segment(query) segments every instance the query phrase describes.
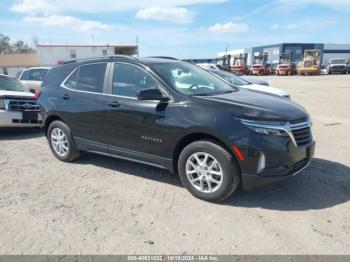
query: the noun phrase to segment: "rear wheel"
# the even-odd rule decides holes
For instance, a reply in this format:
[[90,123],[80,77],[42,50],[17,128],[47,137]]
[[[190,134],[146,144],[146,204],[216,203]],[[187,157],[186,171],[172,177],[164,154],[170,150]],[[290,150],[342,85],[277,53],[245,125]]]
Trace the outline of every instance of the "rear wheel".
[[208,141],[200,141],[194,142],[185,147],[179,156],[178,169],[181,180],[184,186],[196,197],[208,201],[222,201],[229,197],[238,188],[240,181],[240,172],[237,164],[230,153],[214,141]]
[[62,161],[67,162],[72,162],[80,156],[80,152],[76,147],[75,142],[68,126],[64,122],[60,121],[53,121],[48,128],[47,137],[52,153],[56,156],[55,157]]

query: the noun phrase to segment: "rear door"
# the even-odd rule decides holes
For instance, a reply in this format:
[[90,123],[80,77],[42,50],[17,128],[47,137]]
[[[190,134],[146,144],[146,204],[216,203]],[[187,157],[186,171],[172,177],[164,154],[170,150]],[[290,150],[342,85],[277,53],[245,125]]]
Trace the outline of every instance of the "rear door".
[[106,105],[107,75],[109,64],[104,62],[105,63],[95,63],[82,65],[74,71],[71,74],[61,86],[59,94],[59,102],[61,110],[60,114],[70,127],[74,136],[81,142],[92,144],[104,144],[107,142],[106,137],[106,120],[105,115]]

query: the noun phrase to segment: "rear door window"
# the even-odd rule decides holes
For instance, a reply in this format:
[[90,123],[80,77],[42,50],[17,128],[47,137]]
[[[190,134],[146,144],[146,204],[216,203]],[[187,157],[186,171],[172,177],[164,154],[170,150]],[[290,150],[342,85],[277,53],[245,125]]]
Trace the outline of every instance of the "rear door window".
[[107,63],[99,63],[97,64],[84,65],[74,71],[73,73],[67,80],[64,84],[65,87],[79,91],[98,93],[103,93],[104,86],[104,82]]
[[28,76],[27,74],[28,79],[26,80],[33,81],[43,81],[43,80],[46,75],[48,71],[48,69],[30,69],[32,70],[28,70]]

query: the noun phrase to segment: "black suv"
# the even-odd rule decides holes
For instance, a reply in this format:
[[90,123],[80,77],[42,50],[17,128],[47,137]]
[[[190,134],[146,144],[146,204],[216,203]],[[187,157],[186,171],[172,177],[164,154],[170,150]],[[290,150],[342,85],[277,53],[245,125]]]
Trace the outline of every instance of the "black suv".
[[51,70],[44,81],[38,102],[41,108],[47,138],[53,154],[60,160],[69,162],[79,158],[79,151],[89,151],[164,168],[179,174],[183,185],[196,197],[210,201],[224,200],[240,187],[249,189],[293,176],[308,166],[314,152],[314,142],[310,131],[311,122],[309,116],[302,107],[289,100],[272,95],[235,87],[195,65],[174,59],[156,58],[138,59],[126,56],[115,56],[107,58],[100,58],[68,62]]

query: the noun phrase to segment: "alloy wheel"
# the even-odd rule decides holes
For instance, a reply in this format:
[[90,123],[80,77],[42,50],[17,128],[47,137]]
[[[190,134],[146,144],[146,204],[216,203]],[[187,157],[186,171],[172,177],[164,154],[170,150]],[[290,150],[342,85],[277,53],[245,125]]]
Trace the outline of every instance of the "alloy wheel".
[[212,193],[216,191],[221,187],[223,179],[223,172],[221,167],[218,161],[211,155],[207,153],[203,152],[196,152],[190,156],[187,160],[186,165],[186,175],[188,180],[194,188],[203,193]]
[[69,146],[67,138],[65,134],[61,129],[56,127],[56,128],[53,129],[51,133],[51,142],[52,146],[56,153],[62,157],[66,155],[67,154],[69,150]]

